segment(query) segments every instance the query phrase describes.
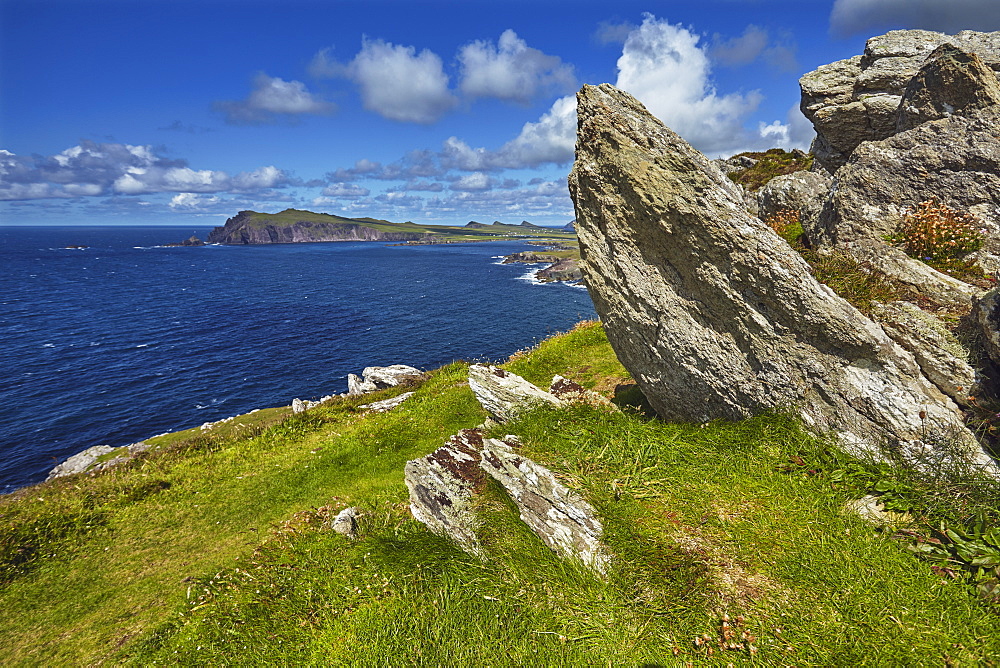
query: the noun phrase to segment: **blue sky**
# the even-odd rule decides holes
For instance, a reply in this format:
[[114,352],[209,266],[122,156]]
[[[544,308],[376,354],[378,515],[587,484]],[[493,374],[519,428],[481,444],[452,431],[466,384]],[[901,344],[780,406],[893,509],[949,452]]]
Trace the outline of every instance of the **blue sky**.
[[562,224],[574,218],[565,180],[571,163],[575,126],[574,92],[584,83],[613,83],[636,95],[655,114],[710,157],[777,146],[807,148],[813,131],[798,112],[798,77],[820,65],[860,53],[867,38],[893,28],[1000,30],[1000,3],[996,0],[873,0],[525,1],[286,0],[282,1],[176,0],[0,0],[0,224],[143,224],[216,225],[243,208],[271,212],[293,207],[346,215],[461,225],[470,220]]

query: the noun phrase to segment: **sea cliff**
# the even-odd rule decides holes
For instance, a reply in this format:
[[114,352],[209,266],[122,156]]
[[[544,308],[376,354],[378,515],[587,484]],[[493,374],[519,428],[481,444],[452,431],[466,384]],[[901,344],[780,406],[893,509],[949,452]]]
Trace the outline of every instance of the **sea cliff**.
[[256,244],[343,241],[389,241],[396,242],[420,240],[426,236],[425,232],[418,230],[411,231],[383,229],[369,221],[288,209],[276,215],[262,214],[251,211],[242,211],[226,221],[224,226],[214,228],[208,237],[208,243],[235,244]]

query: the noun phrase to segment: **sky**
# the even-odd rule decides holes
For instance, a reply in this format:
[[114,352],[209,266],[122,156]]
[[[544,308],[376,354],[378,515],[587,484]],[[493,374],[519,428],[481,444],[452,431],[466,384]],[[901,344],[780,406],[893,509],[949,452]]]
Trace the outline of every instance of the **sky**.
[[636,96],[650,111],[710,158],[775,147],[808,149],[814,131],[798,110],[798,77],[818,66],[862,53],[866,39],[897,28],[1000,31],[1000,0],[601,0],[461,1],[373,0],[0,0],[0,225],[219,225],[241,210],[276,212],[287,208],[431,224],[464,224],[470,221],[562,225],[575,218],[566,183],[575,142],[575,93],[582,84],[611,83]]

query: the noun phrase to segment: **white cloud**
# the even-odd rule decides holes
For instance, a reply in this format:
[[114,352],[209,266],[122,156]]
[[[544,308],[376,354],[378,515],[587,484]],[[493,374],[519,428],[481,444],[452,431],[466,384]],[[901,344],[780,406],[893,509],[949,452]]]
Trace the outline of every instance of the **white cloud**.
[[836,0],[831,11],[830,28],[833,33],[840,35],[849,35],[861,33],[873,33],[890,28],[920,28],[950,33],[966,30],[989,31],[1000,30],[1000,4],[995,0]]
[[441,57],[426,49],[417,54],[416,48],[392,44],[379,39],[371,40],[365,38],[361,50],[346,67],[345,74],[359,85],[364,107],[392,120],[428,124],[437,120],[458,102],[448,87],[449,80],[443,69]]
[[187,192],[179,193],[173,197],[167,205],[174,210],[182,210],[189,211],[200,210],[220,202],[220,198],[216,196],[207,197],[194,193]]
[[493,182],[491,178],[482,172],[474,172],[463,176],[451,184],[451,189],[457,191],[483,191],[491,189]]
[[309,93],[304,83],[297,81],[286,81],[277,77],[271,77],[264,73],[260,73],[254,78],[253,89],[246,100],[238,101],[219,101],[213,106],[225,115],[226,122],[239,125],[273,123],[282,115],[288,117],[306,114],[323,115],[332,113],[336,106]]
[[0,199],[12,200],[87,197],[113,194],[134,195],[159,192],[191,193],[242,192],[256,192],[292,183],[287,174],[272,165],[232,176],[222,170],[193,170],[185,161],[161,157],[152,146],[109,143],[82,142],[53,156],[18,156],[6,151],[0,154]]
[[575,88],[576,82],[571,66],[563,63],[559,57],[547,55],[541,51],[530,47],[509,28],[502,33],[496,46],[492,42],[476,41],[461,48],[457,56],[461,66],[461,76],[460,91],[471,98],[492,97],[507,101],[527,104],[537,96],[551,91],[564,92]]
[[699,35],[647,14],[641,26],[627,37],[618,65],[617,86],[635,96],[656,116],[695,147],[707,154],[725,153],[746,140],[743,124],[745,117],[755,110],[761,99],[760,93],[718,95],[711,81],[711,64],[705,48],[699,47]]
[[335,183],[324,188],[321,193],[322,195],[333,198],[354,199],[369,196],[370,190],[355,184],[339,183]]

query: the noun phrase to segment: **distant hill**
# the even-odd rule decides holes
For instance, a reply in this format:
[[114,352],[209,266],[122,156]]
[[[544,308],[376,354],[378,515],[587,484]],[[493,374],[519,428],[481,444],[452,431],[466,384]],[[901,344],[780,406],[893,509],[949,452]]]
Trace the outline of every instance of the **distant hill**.
[[369,217],[351,218],[290,208],[275,214],[244,211],[227,220],[224,226],[214,228],[208,237],[208,243],[233,244],[241,245],[254,244],[347,241],[377,241],[419,243],[445,243],[519,237],[539,237],[564,238],[564,232],[523,222],[519,225],[509,225],[496,222],[488,225],[472,221],[463,227],[439,225],[422,225],[411,222],[398,223]]

